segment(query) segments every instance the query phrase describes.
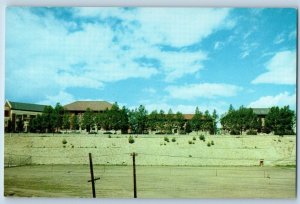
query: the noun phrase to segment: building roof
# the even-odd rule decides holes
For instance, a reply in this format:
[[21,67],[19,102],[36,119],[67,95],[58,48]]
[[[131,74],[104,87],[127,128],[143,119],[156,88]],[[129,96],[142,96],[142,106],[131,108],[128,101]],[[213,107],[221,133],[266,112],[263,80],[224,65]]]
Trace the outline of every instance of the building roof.
[[29,103],[23,103],[17,102],[7,101],[8,104],[12,110],[19,110],[28,111],[39,112],[43,112],[43,111],[46,106],[46,105],[33,104]]
[[191,120],[193,118],[194,114],[183,114],[184,119],[187,120]]
[[86,111],[87,108],[89,108],[93,111],[103,111],[112,107],[112,104],[106,101],[75,101],[75,102],[68,104],[64,106],[65,110],[72,111]]
[[267,115],[269,113],[270,109],[271,108],[252,108],[254,113],[257,115]]

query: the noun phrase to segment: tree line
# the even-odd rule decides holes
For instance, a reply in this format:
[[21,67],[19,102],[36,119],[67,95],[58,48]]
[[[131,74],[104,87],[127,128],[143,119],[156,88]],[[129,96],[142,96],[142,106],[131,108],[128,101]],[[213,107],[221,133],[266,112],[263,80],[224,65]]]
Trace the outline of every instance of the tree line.
[[[175,133],[184,134],[188,134],[193,131],[198,132],[206,132],[210,134],[216,134],[218,129],[217,125],[219,117],[215,109],[211,114],[208,110],[201,112],[197,106],[192,118],[187,120],[181,112],[173,113],[172,108],[166,113],[162,110],[159,111],[155,110],[149,113],[142,104],[137,108],[130,110],[124,106],[121,108],[115,102],[110,109],[107,109],[102,112],[94,112],[89,108],[80,116],[67,112],[58,102],[55,107],[50,106],[46,106],[42,113],[30,119],[28,127],[29,132],[51,133],[69,130],[79,130],[80,128],[89,132],[102,129],[106,131],[119,131],[123,134],[131,133],[136,134],[146,134],[150,132],[158,134],[170,134]],[[296,118],[294,111],[290,110],[288,105],[282,108],[276,107],[272,107],[265,118],[264,122],[254,113],[252,108],[241,107],[235,110],[231,104],[229,110],[221,116],[220,121],[223,131],[235,135],[239,135],[245,133],[249,134],[266,133],[272,132],[277,135],[286,135],[295,134],[293,130]],[[24,123],[19,119],[16,124],[18,132],[22,132]]]
[[264,121],[255,114],[254,113],[252,108],[248,108],[241,106],[239,109],[235,110],[231,104],[226,114],[223,115],[220,120],[223,130],[228,132],[233,135],[240,135],[245,132],[248,134],[253,135],[259,133],[266,133],[268,134],[272,132],[276,135],[290,135],[295,134],[293,128],[295,124],[296,117],[294,111],[290,110],[289,106],[285,106],[281,108],[277,107],[272,107],[269,111],[264,120]]

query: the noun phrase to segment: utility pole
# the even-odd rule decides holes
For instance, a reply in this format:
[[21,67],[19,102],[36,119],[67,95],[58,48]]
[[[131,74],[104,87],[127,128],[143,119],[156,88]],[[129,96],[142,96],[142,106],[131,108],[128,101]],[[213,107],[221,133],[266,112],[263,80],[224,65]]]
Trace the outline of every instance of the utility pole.
[[89,180],[87,181],[92,183],[92,190],[93,198],[96,198],[95,185],[95,181],[100,179],[100,177],[94,178],[93,167],[92,159],[92,155],[93,154],[89,153],[89,158],[90,168],[91,180]]
[[137,198],[137,194],[136,181],[136,175],[135,160],[135,156],[137,156],[137,155],[134,151],[131,155],[133,160],[133,177],[134,191],[134,198]]

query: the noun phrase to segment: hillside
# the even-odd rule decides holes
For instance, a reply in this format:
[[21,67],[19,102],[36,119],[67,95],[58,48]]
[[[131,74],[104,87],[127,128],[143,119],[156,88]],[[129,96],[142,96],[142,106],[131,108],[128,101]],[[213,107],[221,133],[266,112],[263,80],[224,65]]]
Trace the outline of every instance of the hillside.
[[[203,166],[251,166],[259,164],[260,159],[264,159],[265,166],[286,165],[296,165],[296,136],[287,136],[281,137],[268,135],[264,136],[239,136],[219,135],[205,136],[206,140],[205,142],[201,141],[196,133],[190,135],[168,135],[170,142],[164,142],[164,136],[150,135],[143,136],[139,135],[133,144],[128,144],[128,135],[112,135],[112,139],[106,135],[100,134],[96,135],[76,134],[47,135],[31,134],[16,135],[11,136],[8,134],[5,135],[5,163],[10,162],[21,162],[30,156],[31,162],[35,164],[88,164],[88,152],[92,153],[94,164],[121,165],[132,165],[132,160],[130,153],[134,152],[138,153],[136,160],[137,165],[180,165]],[[207,142],[214,141],[214,145],[208,147]],[[64,138],[67,142],[64,146],[62,142]],[[171,141],[174,136],[176,138],[176,142]],[[188,144],[191,140],[196,144]],[[196,137],[195,141],[191,138]]]

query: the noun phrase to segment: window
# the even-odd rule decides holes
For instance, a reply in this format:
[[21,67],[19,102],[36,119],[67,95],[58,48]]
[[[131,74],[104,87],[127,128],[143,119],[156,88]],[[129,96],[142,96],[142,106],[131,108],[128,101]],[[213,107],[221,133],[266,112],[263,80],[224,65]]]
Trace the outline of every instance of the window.
[[9,117],[9,111],[7,110],[5,110],[5,117]]

